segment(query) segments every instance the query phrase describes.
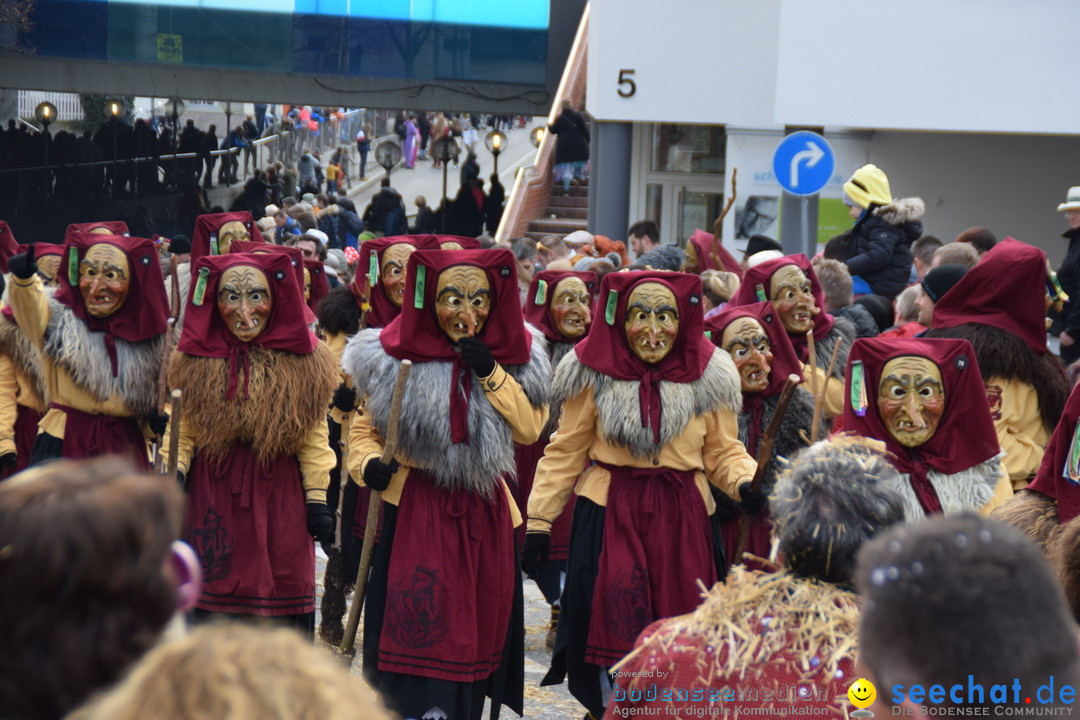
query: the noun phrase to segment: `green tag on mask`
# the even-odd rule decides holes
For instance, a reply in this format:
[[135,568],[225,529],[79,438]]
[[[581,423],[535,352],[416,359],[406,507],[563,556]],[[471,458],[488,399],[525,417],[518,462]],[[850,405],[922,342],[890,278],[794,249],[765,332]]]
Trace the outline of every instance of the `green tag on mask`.
[[210,239],[210,254],[215,256],[220,254],[219,246],[218,241],[216,234],[211,234]]
[[416,277],[414,295],[414,308],[421,309],[424,305],[424,299],[426,279],[426,267],[417,263],[416,270]]
[[707,340],[711,341],[712,331],[710,330],[706,330],[704,334]]
[[379,267],[377,251],[372,250],[370,253],[368,275],[368,283],[370,288],[374,288],[377,283],[379,278]]
[[545,304],[546,300],[546,291],[547,285],[546,281],[542,279],[538,281],[537,290],[534,301],[534,304],[539,305]]
[[852,363],[850,375],[850,393],[849,402],[856,416],[861,417],[865,416],[868,405],[868,398],[865,383],[865,373],[862,361],[856,361]]
[[68,269],[69,281],[72,287],[78,287],[78,269],[79,265],[78,250],[75,246],[69,249],[68,264]]
[[192,301],[195,306],[201,306],[204,301],[208,280],[210,272],[209,268],[204,267],[199,270]]
[[610,326],[614,323],[616,313],[618,294],[615,290],[609,290],[605,311],[605,320]]
[[755,287],[756,293],[757,298],[759,302],[763,302],[768,300],[767,296],[764,289],[763,284],[758,283]]

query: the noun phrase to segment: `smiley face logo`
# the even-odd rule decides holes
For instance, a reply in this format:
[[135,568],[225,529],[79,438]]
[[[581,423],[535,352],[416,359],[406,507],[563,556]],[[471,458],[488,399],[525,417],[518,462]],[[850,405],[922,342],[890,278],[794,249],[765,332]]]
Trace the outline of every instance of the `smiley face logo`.
[[863,678],[860,678],[850,686],[847,694],[851,703],[858,708],[863,709],[868,707],[873,704],[876,698],[876,688],[871,682]]

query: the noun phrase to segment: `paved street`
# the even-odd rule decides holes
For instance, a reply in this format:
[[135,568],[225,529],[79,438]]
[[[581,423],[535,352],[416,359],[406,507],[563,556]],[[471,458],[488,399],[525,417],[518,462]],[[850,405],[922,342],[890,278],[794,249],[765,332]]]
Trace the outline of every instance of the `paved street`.
[[[415,197],[423,194],[432,210],[437,208],[442,197],[443,187],[443,170],[434,168],[430,160],[417,161],[415,169],[405,169],[401,163],[391,171],[391,184],[403,197],[411,224],[416,212]],[[508,129],[506,149],[499,156],[499,178],[509,196],[518,167],[532,164],[536,151],[530,140],[530,134],[533,128],[546,122],[546,117],[534,117],[529,127]],[[380,190],[380,182],[386,172],[375,163],[375,142],[368,156],[367,174],[368,180],[362,183],[357,180],[359,169],[358,157],[354,143],[350,172],[353,177],[353,188],[347,193],[353,200],[360,216],[371,199]],[[480,177],[485,179],[485,193],[494,167],[493,157],[483,144],[487,128],[478,132],[480,140],[476,147],[477,159],[480,166]],[[459,169],[452,162],[446,172],[446,194],[452,200],[459,188]],[[465,160],[464,148],[459,160]]]

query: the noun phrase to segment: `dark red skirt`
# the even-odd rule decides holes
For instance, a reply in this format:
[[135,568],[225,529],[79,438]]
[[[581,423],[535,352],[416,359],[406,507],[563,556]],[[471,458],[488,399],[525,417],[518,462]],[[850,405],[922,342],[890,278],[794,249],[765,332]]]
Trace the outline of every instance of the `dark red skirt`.
[[712,533],[704,502],[695,482],[693,471],[676,471],[668,469],[641,469],[604,465],[611,473],[603,531],[603,541],[591,606],[592,610],[585,656],[587,662],[603,666],[613,665],[631,650],[639,633],[655,620],[690,612],[701,603],[699,581],[710,588],[717,580]]
[[[771,529],[772,525],[769,519],[769,509],[767,505],[761,514],[750,517],[748,537],[744,551],[762,558],[768,558],[771,548]],[[721,523],[721,533],[726,557],[732,565],[743,563],[740,558],[736,558],[734,554],[739,532],[738,528],[743,514],[741,508],[736,510],[734,517]],[[765,570],[757,563],[752,563],[752,569]]]
[[196,608],[217,613],[246,613],[270,616],[289,615],[313,612],[315,608],[315,566],[313,541],[307,531],[305,498],[298,460],[295,456],[280,456],[267,467],[260,465],[250,445],[238,442],[222,463],[211,463],[199,454],[189,474],[189,495],[184,537],[200,557],[204,583]]
[[148,452],[148,445],[137,420],[133,417],[121,417],[87,413],[54,402],[51,407],[66,412],[66,418],[62,450],[62,458],[79,459],[110,454],[123,456],[132,460],[140,470],[148,473],[151,469]]
[[[355,510],[351,533],[353,537],[363,539],[366,531],[368,510],[370,505],[371,489],[366,486],[358,486],[356,497]],[[378,523],[376,529],[375,540],[377,543],[381,536],[383,523],[382,518],[382,511],[381,507],[378,516]]]
[[0,470],[0,479],[5,478],[22,470],[29,466],[35,439],[38,432],[38,424],[43,416],[41,413],[25,405],[16,404],[16,418],[14,426],[14,440],[16,451],[16,464],[13,470]]
[[378,670],[467,683],[489,677],[501,663],[513,606],[516,578],[512,520],[503,491],[497,490],[490,502],[470,492],[439,490],[427,473],[413,469],[407,479],[399,502],[386,586],[385,612],[378,650]]

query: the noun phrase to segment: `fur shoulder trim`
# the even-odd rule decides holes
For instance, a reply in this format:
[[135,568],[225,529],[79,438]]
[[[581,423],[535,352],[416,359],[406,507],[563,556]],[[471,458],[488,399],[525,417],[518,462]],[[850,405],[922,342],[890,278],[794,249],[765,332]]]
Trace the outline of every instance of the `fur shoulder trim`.
[[[776,477],[795,456],[808,446],[802,435],[809,437],[813,422],[814,402],[812,394],[801,385],[794,392],[774,442],[771,458],[767,467],[762,486],[767,492],[771,492]],[[749,443],[751,412],[740,412],[738,419],[738,438],[752,455],[757,455],[758,448],[750,448]],[[759,436],[764,433],[775,413],[779,400],[779,395],[764,399]],[[822,426],[818,433],[823,433],[827,430]]]
[[194,430],[196,446],[212,458],[222,460],[236,442],[250,443],[261,463],[266,465],[279,456],[297,454],[307,436],[318,423],[323,422],[334,390],[340,380],[332,354],[325,343],[319,343],[313,353],[301,354],[256,347],[249,349],[248,397],[240,390],[232,400],[225,399],[229,382],[229,359],[200,357],[174,352],[170,361],[169,384],[184,391],[184,417]]
[[40,353],[26,334],[18,327],[16,323],[5,318],[0,318],[0,351],[11,359],[17,370],[31,379],[36,393],[41,400],[43,405],[47,407],[49,402],[48,393],[42,366]]
[[895,199],[891,204],[883,206],[875,210],[874,214],[892,225],[897,225],[922,219],[925,213],[925,203],[920,197]]
[[349,286],[341,285],[331,290],[319,301],[317,315],[320,326],[324,331],[334,334],[354,335],[359,329],[361,310],[359,305]]
[[821,340],[815,343],[815,360],[817,364],[823,371],[828,369],[834,347],[839,343],[840,345],[833,371],[832,376],[843,381],[851,347],[857,336],[855,325],[849,319],[842,317],[835,317],[833,329]]
[[[438,486],[449,490],[460,489],[493,498],[501,477],[517,477],[511,427],[488,400],[479,382],[472,378],[467,422],[469,443],[452,443],[448,418],[454,363],[446,361],[414,363],[403,397],[397,447],[410,466],[425,469],[433,475]],[[343,354],[342,367],[351,376],[359,394],[366,398],[364,407],[377,431],[385,436],[395,379],[401,361],[386,354],[379,340],[380,329],[361,330],[349,342]],[[519,365],[504,366],[504,370],[517,380],[533,407],[542,407],[549,401],[550,369],[545,343],[534,335],[530,362]]]
[[[1000,477],[1000,467],[1004,453],[1000,453],[990,459],[954,474],[944,474],[932,469],[927,472],[928,479],[935,489],[944,514],[949,515],[964,512],[976,512],[991,500]],[[910,523],[924,518],[925,514],[917,499],[908,474],[902,474],[898,489],[902,499],[907,519]]]
[[662,409],[659,445],[655,441],[651,429],[641,425],[639,380],[616,380],[582,364],[575,353],[567,353],[557,368],[554,383],[556,397],[570,398],[591,387],[596,404],[599,429],[608,442],[625,448],[637,459],[655,459],[662,447],[680,435],[692,417],[725,410],[737,413],[742,405],[741,389],[737,371],[728,353],[716,347],[701,378],[689,383],[660,382]]
[[141,342],[130,342],[115,338],[118,373],[113,377],[103,333],[91,331],[71,310],[54,299],[49,299],[50,316],[44,339],[43,353],[70,375],[76,384],[100,401],[104,401],[112,395],[119,395],[135,418],[146,418],[157,410],[157,389],[165,341],[165,334]]

